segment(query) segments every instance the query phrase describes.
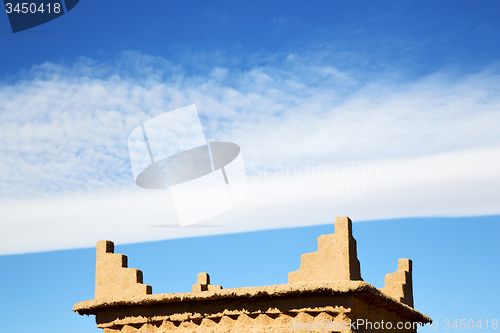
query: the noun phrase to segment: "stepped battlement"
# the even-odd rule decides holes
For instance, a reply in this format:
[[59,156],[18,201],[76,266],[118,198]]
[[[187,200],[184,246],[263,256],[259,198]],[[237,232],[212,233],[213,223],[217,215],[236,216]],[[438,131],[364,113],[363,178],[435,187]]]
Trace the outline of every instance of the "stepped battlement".
[[77,303],[72,310],[82,315],[95,315],[97,326],[107,333],[223,332],[415,332],[419,326],[433,321],[413,308],[412,279],[412,264],[410,259],[399,259],[397,272],[386,274],[385,287],[378,289],[363,281],[356,249],[356,242],[352,234],[352,221],[347,217],[337,217],[335,221],[335,234],[318,236],[318,251],[302,255],[300,269],[288,274],[289,284],[226,289],[211,284],[209,274],[204,272],[198,275],[190,293],[152,294],[151,286],[142,284],[142,272],[137,269],[128,268],[126,255],[115,254],[113,241],[99,241],[97,246],[95,299]]

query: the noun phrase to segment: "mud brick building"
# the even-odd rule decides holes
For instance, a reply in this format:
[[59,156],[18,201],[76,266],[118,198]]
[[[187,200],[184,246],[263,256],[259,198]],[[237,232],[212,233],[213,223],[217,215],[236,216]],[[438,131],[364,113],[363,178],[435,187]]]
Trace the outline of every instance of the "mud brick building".
[[386,274],[385,287],[378,289],[362,280],[356,248],[356,242],[352,235],[352,221],[347,217],[337,217],[335,221],[335,234],[318,236],[318,251],[302,255],[300,269],[288,274],[288,284],[227,289],[211,284],[208,273],[199,273],[191,293],[152,294],[151,286],[143,284],[142,271],[127,267],[127,256],[115,253],[112,241],[100,241],[97,245],[95,299],[77,303],[72,310],[82,315],[95,315],[97,326],[107,333],[219,332],[415,332],[420,325],[431,323],[431,319],[413,308],[412,279],[412,264],[410,259],[399,259],[397,272]]

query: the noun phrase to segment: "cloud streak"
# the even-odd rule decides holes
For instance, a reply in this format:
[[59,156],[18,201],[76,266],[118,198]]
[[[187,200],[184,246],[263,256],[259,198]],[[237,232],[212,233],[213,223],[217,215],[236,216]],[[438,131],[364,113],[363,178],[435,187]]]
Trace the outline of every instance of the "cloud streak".
[[[440,215],[480,215],[500,213],[495,205],[499,198],[500,132],[500,77],[494,69],[467,75],[443,71],[411,81],[382,74],[379,80],[367,80],[354,70],[344,71],[301,54],[276,57],[248,67],[222,67],[220,59],[193,73],[185,64],[174,64],[165,59],[134,53],[123,53],[113,65],[83,59],[71,65],[43,64],[17,80],[0,84],[0,204],[1,254],[89,246],[98,239],[109,237],[121,242],[129,242],[280,227],[326,223],[335,215],[350,215],[361,220],[397,217]],[[178,229],[161,232],[148,226],[177,223],[167,194],[145,193],[135,187],[128,155],[127,136],[140,123],[165,112],[194,103],[197,107],[208,140],[236,142],[241,147],[253,191],[242,207],[209,222],[227,227],[194,230]],[[316,176],[307,170],[304,177],[287,173],[276,177],[276,170],[298,170],[312,164],[329,170],[372,167],[377,173],[364,178],[354,173]],[[310,188],[310,190],[266,195],[264,189],[283,189]],[[340,187],[358,186],[358,194],[339,193]],[[321,187],[337,187],[337,192],[320,191]]]

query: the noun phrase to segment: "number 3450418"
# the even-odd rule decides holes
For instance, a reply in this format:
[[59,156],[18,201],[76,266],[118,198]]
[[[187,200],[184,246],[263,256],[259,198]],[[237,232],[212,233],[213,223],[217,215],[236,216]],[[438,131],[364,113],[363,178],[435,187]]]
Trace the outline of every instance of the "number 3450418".
[[9,14],[14,12],[19,13],[25,14],[32,13],[32,14],[37,13],[60,13],[61,9],[61,4],[57,3],[51,4],[53,3],[42,4],[38,5],[34,3],[19,3],[15,4],[15,6],[11,3],[6,3],[6,12]]

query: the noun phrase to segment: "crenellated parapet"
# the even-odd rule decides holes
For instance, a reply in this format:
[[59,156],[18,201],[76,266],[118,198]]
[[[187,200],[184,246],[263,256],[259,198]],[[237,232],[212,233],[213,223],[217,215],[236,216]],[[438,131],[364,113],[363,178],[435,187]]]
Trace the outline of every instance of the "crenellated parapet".
[[143,275],[141,270],[133,268],[128,268],[127,256],[123,254],[114,254],[114,242],[107,240],[102,240],[97,243],[96,252],[96,268],[95,291],[95,298],[112,298],[117,299],[122,297],[147,295],[152,293],[152,287],[148,285],[143,285]]
[[385,281],[385,286],[380,290],[390,296],[394,298],[402,303],[407,305],[413,307],[414,303],[413,302],[412,269],[412,261],[409,259],[405,259],[403,258],[398,260],[398,270],[395,272],[386,274]]
[[[72,309],[82,315],[95,315],[97,326],[107,333],[163,333],[220,332],[247,333],[340,332],[344,333],[363,332],[389,333],[396,332],[416,333],[418,327],[433,321],[413,308],[411,260],[399,259],[397,272],[386,275],[385,287],[380,290],[362,280],[355,241],[352,235],[352,221],[347,217],[337,217],[335,221],[335,234],[318,236],[318,251],[302,255],[300,269],[289,274],[289,283],[276,285],[224,289],[220,286],[211,284],[208,273],[199,273],[191,292],[183,293],[151,294],[151,287],[142,283],[142,271],[127,267],[127,257],[122,254],[115,254],[113,241],[100,241],[97,245],[96,280],[95,299],[77,303]],[[397,329],[398,324],[403,323],[405,328]],[[376,327],[384,322],[384,329]]]
[[211,285],[210,282],[210,277],[208,273],[204,272],[198,274],[197,279],[197,283],[192,286],[192,292],[194,293],[206,291],[212,291],[221,290],[223,286],[217,285]]
[[300,269],[289,273],[288,278],[289,283],[299,282],[320,281],[355,280],[362,280],[361,276],[360,265],[357,255],[356,241],[353,237],[352,232],[352,221],[347,217],[336,217],[335,222],[335,234],[322,235],[318,237],[318,250],[315,252],[302,254]]

